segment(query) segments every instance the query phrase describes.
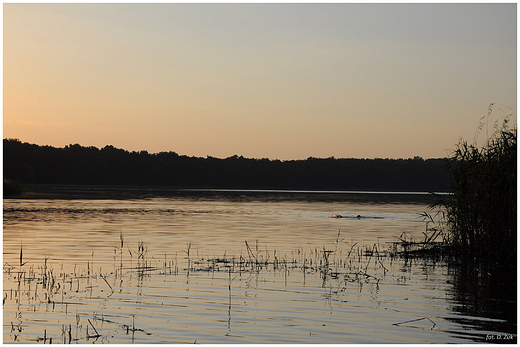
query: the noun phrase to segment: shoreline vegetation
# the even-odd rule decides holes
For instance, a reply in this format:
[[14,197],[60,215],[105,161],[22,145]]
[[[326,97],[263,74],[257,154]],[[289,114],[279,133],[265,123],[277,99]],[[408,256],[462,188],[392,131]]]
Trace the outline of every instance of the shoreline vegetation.
[[[516,279],[517,247],[517,127],[509,127],[509,115],[494,122],[492,134],[488,136],[482,146],[477,146],[477,140],[482,129],[489,126],[481,119],[472,145],[461,139],[449,160],[449,170],[453,178],[450,189],[452,194],[438,197],[437,201],[429,207],[436,212],[435,216],[441,221],[435,224],[433,217],[426,213],[424,215],[438,232],[435,238],[442,237],[442,242],[449,246],[451,252],[458,258],[467,261],[493,261],[502,266],[515,267],[514,275]],[[492,112],[491,104],[487,118]]]

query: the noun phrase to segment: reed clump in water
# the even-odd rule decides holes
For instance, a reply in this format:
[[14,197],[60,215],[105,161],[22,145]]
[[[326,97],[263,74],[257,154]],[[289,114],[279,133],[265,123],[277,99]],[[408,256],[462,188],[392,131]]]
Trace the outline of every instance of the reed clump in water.
[[449,241],[450,234],[447,229],[445,218],[445,211],[439,208],[433,215],[427,212],[422,213],[425,229],[422,233],[422,239],[406,232],[402,232],[394,236],[395,241],[390,243],[390,256],[395,257],[401,257],[405,259],[416,258],[438,260],[441,258],[451,256],[451,251]]
[[[476,144],[479,133],[484,126],[490,127],[481,119],[473,144],[469,144],[463,140],[458,144],[450,160],[450,170],[453,176],[452,195],[436,204],[445,207],[449,237],[448,241],[454,252],[459,256],[477,258],[486,258],[502,262],[509,262],[516,263],[516,232],[517,226],[516,217],[516,205],[517,129],[508,127],[509,115],[500,120],[495,121],[492,134],[481,147]],[[489,122],[493,104],[491,104],[487,117]]]

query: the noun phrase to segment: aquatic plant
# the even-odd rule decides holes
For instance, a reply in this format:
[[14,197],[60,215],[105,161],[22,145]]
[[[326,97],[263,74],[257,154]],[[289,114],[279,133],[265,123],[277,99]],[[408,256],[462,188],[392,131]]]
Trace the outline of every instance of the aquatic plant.
[[[450,255],[450,234],[447,228],[445,209],[438,206],[435,212],[424,212],[420,214],[423,219],[425,229],[422,233],[422,238],[416,235],[403,231],[394,235],[394,241],[390,243],[390,256],[394,257],[397,256],[407,259],[413,258],[432,259],[438,259],[441,257]],[[432,210],[440,200],[429,206]]]
[[487,135],[489,130],[489,117],[492,112],[493,103],[491,104],[487,115],[480,120],[473,144],[463,140],[458,143],[449,162],[449,169],[453,177],[452,194],[437,202],[436,206],[443,206],[446,211],[446,218],[449,234],[449,243],[458,256],[478,258],[485,258],[507,262],[516,263],[517,223],[516,218],[517,204],[516,197],[517,185],[516,181],[517,153],[517,128],[508,126],[511,114],[495,121],[492,134],[487,138],[482,146],[477,145],[478,136],[485,126]]
[[[378,298],[379,290],[385,286],[404,285],[412,272],[412,265],[421,267],[426,275],[437,262],[412,257],[403,259],[383,249],[379,242],[371,245],[345,241],[339,229],[336,237],[320,247],[299,247],[286,255],[260,245],[258,240],[253,242],[245,240],[239,254],[229,254],[204,256],[189,242],[185,250],[180,250],[179,254],[185,253],[183,260],[177,261],[178,252],[170,253],[175,259],[170,261],[167,254],[157,259],[142,239],[134,244],[124,239],[122,231],[113,252],[113,263],[95,254],[82,265],[81,261],[73,266],[56,263],[45,257],[42,265],[38,265],[29,257],[25,248],[20,246],[19,252],[13,255],[11,263],[4,262],[4,280],[8,285],[4,290],[4,339],[9,338],[12,342],[69,343],[109,343],[114,340],[134,343],[151,342],[163,343],[161,333],[145,321],[155,314],[161,316],[166,310],[171,311],[189,305],[190,297],[197,296],[196,286],[201,286],[212,295],[208,306],[220,326],[219,335],[235,338],[236,318],[244,313],[250,293],[258,288],[272,290],[275,277],[282,287],[274,290],[283,293],[298,293],[290,287],[303,279],[302,286],[311,288],[310,295],[319,295],[311,300],[322,300],[327,306],[352,304],[354,310],[358,309],[359,301],[366,297],[381,311],[379,305],[386,308],[394,299],[388,300],[386,294]],[[385,324],[405,329],[418,325],[425,330],[435,330],[440,317],[434,316],[417,316],[415,305],[413,315],[401,314]],[[501,323],[491,329],[483,325],[481,331],[501,331],[505,325],[511,337],[517,324]],[[34,325],[31,314],[52,315],[50,319]],[[437,231],[424,232],[426,241],[432,241]],[[169,285],[185,287],[187,294],[181,293]],[[165,317],[183,320],[183,315],[169,314]],[[188,342],[185,337],[177,336],[172,341]],[[455,281],[455,286],[464,285],[465,276],[460,276],[461,282]],[[465,288],[461,288],[465,302],[469,300]],[[118,306],[118,313],[110,312],[112,305]],[[161,291],[161,287],[173,292],[171,295]],[[476,283],[477,276],[472,276],[470,284]],[[149,313],[143,313],[145,305],[150,307]],[[203,301],[196,300],[197,310]],[[411,240],[411,236],[403,235],[403,239]],[[298,279],[291,284],[291,275]],[[58,323],[51,321],[58,317]],[[190,323],[180,323],[180,327]],[[301,276],[294,276],[299,271]],[[163,287],[159,283],[168,284]]]

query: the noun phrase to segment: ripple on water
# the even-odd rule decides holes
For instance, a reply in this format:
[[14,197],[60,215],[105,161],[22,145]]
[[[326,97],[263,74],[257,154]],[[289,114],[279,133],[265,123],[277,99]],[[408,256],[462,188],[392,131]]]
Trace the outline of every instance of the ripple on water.
[[[384,250],[395,234],[406,232],[421,238],[424,227],[416,216],[427,208],[425,204],[337,201],[274,201],[167,199],[140,200],[9,200],[4,203],[4,342],[41,342],[52,337],[54,342],[105,343],[291,343],[453,343],[485,340],[486,333],[499,333],[504,321],[466,314],[454,290],[453,280],[444,263],[406,262],[397,259],[381,258],[382,265],[373,258],[361,256],[365,248]],[[230,275],[227,265],[254,257],[270,264],[267,268],[239,268],[237,264]],[[375,216],[384,218],[327,218],[332,213]],[[332,250],[329,267],[324,266],[323,249]],[[20,268],[20,248],[25,265]],[[374,277],[362,277],[363,271]]]

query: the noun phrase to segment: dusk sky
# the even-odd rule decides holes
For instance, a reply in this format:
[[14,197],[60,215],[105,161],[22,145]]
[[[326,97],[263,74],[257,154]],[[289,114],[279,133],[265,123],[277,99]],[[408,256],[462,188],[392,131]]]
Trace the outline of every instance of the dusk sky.
[[76,143],[100,148],[110,145],[132,151],[146,150],[150,152],[171,151],[190,156],[226,158],[235,154],[250,158],[303,159],[308,157],[373,158],[445,157],[461,137],[472,141],[480,118],[487,114],[489,104],[494,103],[493,119],[517,113],[517,9],[516,3],[496,4],[276,4],[12,4],[3,4],[4,36],[3,55],[4,63],[3,136],[41,145],[63,146]]

